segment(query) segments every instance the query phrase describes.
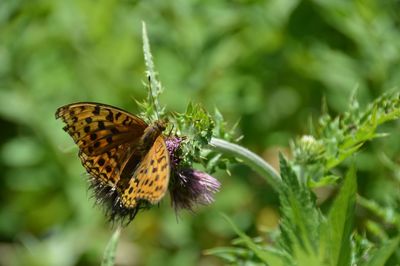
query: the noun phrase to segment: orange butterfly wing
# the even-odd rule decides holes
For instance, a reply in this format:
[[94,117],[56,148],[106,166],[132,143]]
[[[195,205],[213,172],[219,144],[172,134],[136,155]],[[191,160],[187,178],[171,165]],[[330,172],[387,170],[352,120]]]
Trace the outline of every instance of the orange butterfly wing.
[[67,125],[63,128],[73,139],[80,149],[79,154],[82,164],[93,178],[97,178],[105,185],[107,184],[116,186],[120,178],[121,169],[134,151],[145,129],[148,125],[140,118],[116,107],[98,103],[82,102],[63,106],[57,109],[56,114],[56,118],[61,118]]
[[153,204],[159,202],[165,194],[168,188],[170,173],[170,160],[168,150],[163,136],[161,135],[156,138],[154,143],[136,169],[127,187],[123,192],[121,198],[121,204],[128,208],[135,207],[140,200],[145,200]]
[[139,140],[145,129],[148,125],[140,118],[116,107],[95,103],[83,102],[71,104],[58,108],[56,114],[56,118],[60,118],[67,124],[63,129],[68,133],[83,152],[89,155],[99,154],[103,152],[128,141]]
[[[62,106],[56,112],[56,118],[61,118],[67,125],[63,128],[73,139],[79,148],[79,156],[83,165],[91,177],[91,185],[94,190],[98,202],[105,203],[111,220],[118,218],[133,220],[139,209],[146,207],[148,203],[154,204],[160,201],[167,191],[170,177],[170,160],[168,150],[164,138],[161,134],[162,128],[147,125],[142,119],[121,109],[109,105],[87,102],[82,102]],[[147,139],[153,134],[154,138]],[[154,143],[149,141],[154,139]]]
[[95,179],[96,179],[104,185],[108,184],[115,187],[121,179],[120,173],[122,172],[123,168],[121,165],[126,161],[129,156],[131,148],[129,144],[122,144],[113,148],[102,154],[98,155],[90,156],[80,151],[79,154],[82,164],[90,175]]

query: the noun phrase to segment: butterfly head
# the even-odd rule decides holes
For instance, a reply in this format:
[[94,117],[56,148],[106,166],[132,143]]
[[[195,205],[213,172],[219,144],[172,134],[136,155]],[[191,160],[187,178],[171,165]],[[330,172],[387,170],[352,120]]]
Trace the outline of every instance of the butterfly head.
[[166,129],[168,122],[168,120],[166,119],[161,119],[163,120],[158,120],[153,123],[153,126],[158,130],[161,132],[162,132]]
[[143,134],[141,138],[142,142],[142,147],[143,145],[144,150],[148,150],[154,142],[157,137],[162,134],[162,133],[166,128],[167,124],[167,120],[157,120],[151,124],[145,129]]

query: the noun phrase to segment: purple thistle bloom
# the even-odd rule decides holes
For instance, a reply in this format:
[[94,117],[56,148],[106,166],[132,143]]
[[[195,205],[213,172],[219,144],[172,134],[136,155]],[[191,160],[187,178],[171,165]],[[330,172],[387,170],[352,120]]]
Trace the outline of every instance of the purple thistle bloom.
[[212,203],[214,200],[213,196],[219,190],[220,184],[216,179],[206,173],[196,170],[187,168],[177,171],[173,175],[173,180],[170,188],[170,192],[173,206],[175,210],[184,209],[193,210],[193,206],[197,204],[201,204],[206,205]]
[[166,140],[167,147],[170,154],[171,162],[171,181],[169,189],[172,201],[172,205],[176,210],[183,209],[193,210],[194,205],[199,204],[208,205],[214,201],[214,194],[219,191],[220,183],[213,177],[203,172],[189,168],[181,168],[179,164],[181,160],[177,153],[179,146],[183,139],[176,137],[171,137]]
[[166,138],[166,144],[170,157],[171,167],[174,168],[180,164],[181,159],[178,155],[177,152],[183,139],[184,138],[181,138],[173,136],[173,137]]

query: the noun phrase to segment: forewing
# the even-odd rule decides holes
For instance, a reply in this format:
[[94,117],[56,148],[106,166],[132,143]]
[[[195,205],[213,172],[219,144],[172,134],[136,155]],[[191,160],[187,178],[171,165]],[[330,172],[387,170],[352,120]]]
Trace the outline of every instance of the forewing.
[[67,125],[63,128],[73,139],[79,148],[79,156],[83,165],[89,174],[101,184],[115,187],[120,179],[120,172],[121,166],[131,155],[135,146],[139,141],[147,125],[142,119],[119,108],[104,104],[85,102],[64,105],[56,110],[56,118],[61,118]]
[[127,142],[133,143],[138,142],[144,131],[147,125],[142,119],[119,108],[104,104],[85,102],[64,105],[56,110],[56,118],[61,118],[66,124],[64,129],[73,139],[79,147],[80,152],[90,156],[101,155],[107,151],[111,150]]
[[165,194],[168,188],[170,173],[170,159],[166,144],[163,136],[161,135],[156,138],[154,143],[136,169],[127,187],[122,193],[121,202],[126,208],[134,208],[137,204],[138,200],[145,200],[153,204],[159,202]]

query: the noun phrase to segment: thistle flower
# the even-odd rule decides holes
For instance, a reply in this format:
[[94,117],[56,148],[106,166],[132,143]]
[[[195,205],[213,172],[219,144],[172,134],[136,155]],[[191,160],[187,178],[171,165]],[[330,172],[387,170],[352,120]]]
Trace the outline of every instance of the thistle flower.
[[313,136],[305,135],[298,139],[293,143],[291,143],[292,149],[294,151],[294,155],[295,161],[301,164],[308,164],[313,163],[319,160],[323,159],[323,155],[326,149],[324,145],[320,140],[316,140]]
[[219,191],[220,183],[213,177],[204,172],[186,167],[179,166],[181,159],[178,153],[182,138],[176,137],[171,137],[166,140],[167,147],[170,155],[171,169],[171,179],[169,189],[173,206],[176,211],[183,209],[193,210],[194,205],[200,204],[207,205],[214,201],[214,194]]
[[[219,191],[220,183],[214,178],[206,173],[188,167],[182,166],[182,161],[180,155],[180,148],[183,138],[175,137],[170,137],[165,140],[170,158],[170,179],[169,190],[171,197],[172,205],[176,212],[182,209],[187,209],[192,211],[194,206],[198,204],[208,205],[214,201],[214,194]],[[151,208],[152,204],[145,200],[139,200],[135,208],[127,208],[121,204],[121,196],[115,187],[103,184],[98,178],[90,177],[90,186],[93,190],[93,195],[99,205],[104,207],[104,211],[111,222],[120,221],[124,225],[129,224],[140,210]]]

